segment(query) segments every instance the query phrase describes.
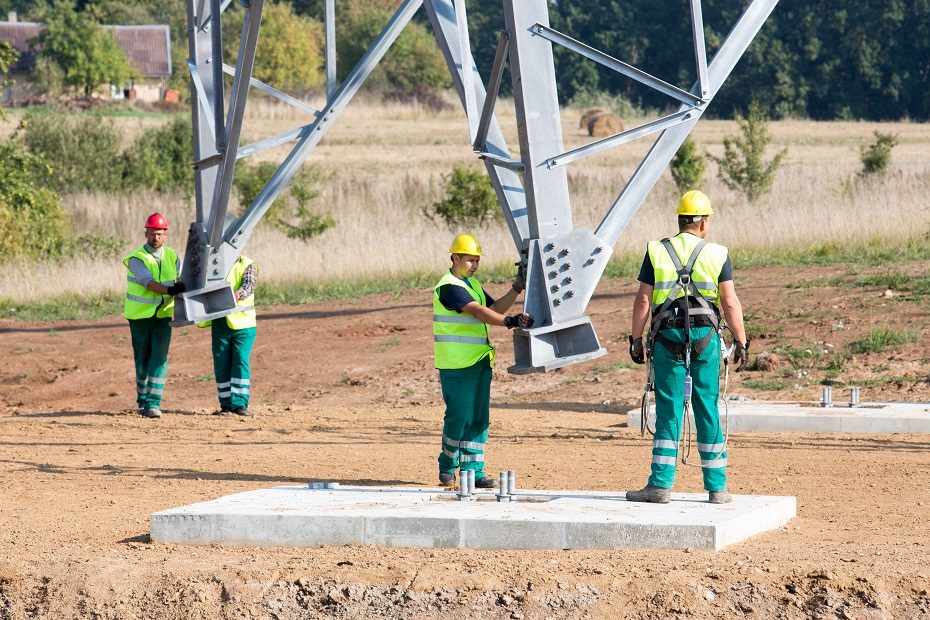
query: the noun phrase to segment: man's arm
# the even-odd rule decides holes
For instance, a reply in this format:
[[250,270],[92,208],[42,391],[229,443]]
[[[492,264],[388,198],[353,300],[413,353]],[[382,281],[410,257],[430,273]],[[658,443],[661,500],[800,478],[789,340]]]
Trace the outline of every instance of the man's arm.
[[632,313],[631,334],[634,339],[642,337],[648,321],[653,290],[654,286],[640,282],[638,291],[635,295]]
[[[513,306],[519,293],[515,288],[511,287],[502,297],[496,300],[489,308],[498,314],[504,314]],[[498,323],[489,323],[493,325]]]
[[495,307],[509,296],[512,300],[507,305],[505,310],[511,306],[516,295],[515,291],[511,298],[511,293],[506,294],[490,308],[483,306],[475,301],[470,302],[460,309],[464,312],[486,324],[498,326],[505,326],[504,320],[505,315],[497,311]]
[[735,290],[735,286],[732,280],[719,282],[720,306],[727,323],[731,330],[736,341],[744,346],[747,340],[744,323],[742,306]]

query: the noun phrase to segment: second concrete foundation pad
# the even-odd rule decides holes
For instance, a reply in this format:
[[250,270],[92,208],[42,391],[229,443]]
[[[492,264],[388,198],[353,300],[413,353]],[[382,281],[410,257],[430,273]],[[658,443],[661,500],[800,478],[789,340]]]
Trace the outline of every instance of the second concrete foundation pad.
[[[729,432],[792,432],[841,433],[930,433],[930,403],[870,403],[855,407],[836,406],[832,407],[821,407],[795,403],[756,401],[729,401]],[[638,408],[627,413],[629,427],[640,429],[641,414]],[[650,409],[648,421],[650,428],[654,428],[655,406]],[[722,417],[727,411],[721,403],[719,409]]]

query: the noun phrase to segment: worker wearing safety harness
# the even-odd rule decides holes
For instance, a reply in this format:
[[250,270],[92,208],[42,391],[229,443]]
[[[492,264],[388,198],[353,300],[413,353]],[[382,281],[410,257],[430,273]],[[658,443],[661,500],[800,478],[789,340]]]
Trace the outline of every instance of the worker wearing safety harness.
[[446,406],[443,425],[442,448],[438,458],[440,486],[454,486],[456,469],[474,470],[476,488],[494,488],[494,478],[484,475],[484,455],[489,429],[490,390],[495,349],[489,341],[488,325],[528,328],[533,325],[532,317],[524,313],[508,316],[502,314],[511,308],[525,284],[522,269],[506,294],[496,301],[486,293],[474,275],[478,268],[482,251],[477,239],[472,234],[460,234],[454,238],[450,250],[452,265],[433,288],[433,325],[435,365],[439,372],[442,396]]
[[[653,363],[656,416],[650,476],[646,488],[627,492],[627,501],[668,503],[675,476],[683,424],[687,424],[687,410],[693,406],[704,487],[711,503],[726,503],[731,500],[726,481],[727,452],[718,412],[719,380],[721,357],[721,309],[734,341],[734,360],[737,372],[747,364],[749,343],[744,328],[742,308],[734,287],[731,262],[726,247],[705,241],[712,212],[710,200],[701,191],[689,191],[681,198],[677,211],[680,234],[670,238],[649,243],[638,279],[640,284],[634,301],[629,353],[635,363]],[[645,343],[642,335],[652,315]]]
[[249,405],[251,385],[250,372],[250,357],[256,335],[256,314],[254,304],[254,293],[257,283],[257,268],[253,260],[243,255],[234,264],[226,279],[232,288],[237,307],[237,311],[219,320],[199,322],[198,327],[211,327],[211,337],[214,372],[220,406],[219,414],[231,412],[244,417],[250,416]]
[[185,285],[178,280],[180,264],[177,254],[173,249],[164,245],[167,237],[168,221],[161,213],[154,213],[145,221],[145,235],[147,242],[129,254],[122,262],[127,270],[128,289],[124,305],[124,316],[129,320],[135,365],[137,402],[139,414],[151,418],[161,417],[160,407],[166,382],[168,354],[171,337],[170,321],[173,315],[174,296],[185,291]]

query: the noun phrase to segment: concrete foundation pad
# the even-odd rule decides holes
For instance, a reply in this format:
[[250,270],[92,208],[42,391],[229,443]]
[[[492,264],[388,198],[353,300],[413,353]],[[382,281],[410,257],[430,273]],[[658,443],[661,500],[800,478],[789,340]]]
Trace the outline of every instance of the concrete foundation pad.
[[397,547],[501,549],[561,549],[688,548],[714,550],[779,527],[796,515],[795,497],[759,496],[734,496],[731,504],[715,505],[707,503],[707,494],[673,493],[671,503],[663,505],[626,502],[622,493],[533,491],[517,493],[510,502],[497,502],[493,491],[479,491],[471,501],[459,501],[454,491],[422,488],[344,487],[333,489],[312,489],[305,486],[288,486],[247,492],[155,513],[151,517],[151,539],[158,542],[201,545],[307,546],[357,544],[373,544]]
[[[729,431],[734,432],[801,432],[836,433],[930,433],[930,403],[866,403],[857,407],[821,407],[796,403],[786,403],[759,401],[729,401]],[[640,429],[641,411],[637,409],[627,414],[629,427]],[[648,419],[650,428],[654,428],[655,410],[653,405]],[[721,403],[720,409],[721,415],[726,411]]]

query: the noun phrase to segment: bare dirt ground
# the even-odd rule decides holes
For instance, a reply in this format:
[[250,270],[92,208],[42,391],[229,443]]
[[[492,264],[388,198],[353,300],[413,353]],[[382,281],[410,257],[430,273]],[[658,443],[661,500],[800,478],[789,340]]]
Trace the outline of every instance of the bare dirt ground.
[[[128,328],[119,317],[91,323],[0,322],[0,619],[39,618],[638,618],[930,618],[930,437],[922,435],[741,434],[730,438],[730,489],[737,494],[796,495],[799,515],[785,527],[717,552],[652,550],[592,551],[497,551],[396,549],[375,547],[255,548],[171,546],[148,540],[151,512],[250,489],[322,479],[362,485],[433,485],[442,411],[431,356],[428,290],[294,307],[263,307],[254,359],[253,417],[213,416],[215,398],[207,332],[192,327],[175,330],[164,418],[149,421],[133,413],[134,389]],[[816,401],[824,378],[841,385],[862,385],[862,400],[928,401],[926,309],[920,298],[851,284],[862,276],[842,267],[745,269],[737,281],[755,339],[752,352],[774,351],[775,368],[732,376],[730,394],[769,399]],[[622,490],[643,485],[651,447],[622,415],[638,402],[643,372],[624,361],[633,283],[608,279],[589,309],[608,355],[594,362],[543,375],[511,376],[512,347],[503,328],[494,334],[500,355],[494,385],[489,470],[516,469],[524,488]],[[860,353],[835,362],[837,352],[878,325],[917,337],[884,353]],[[699,473],[689,468],[678,476],[677,490],[700,492]],[[926,274],[928,263],[897,266],[906,272]]]

